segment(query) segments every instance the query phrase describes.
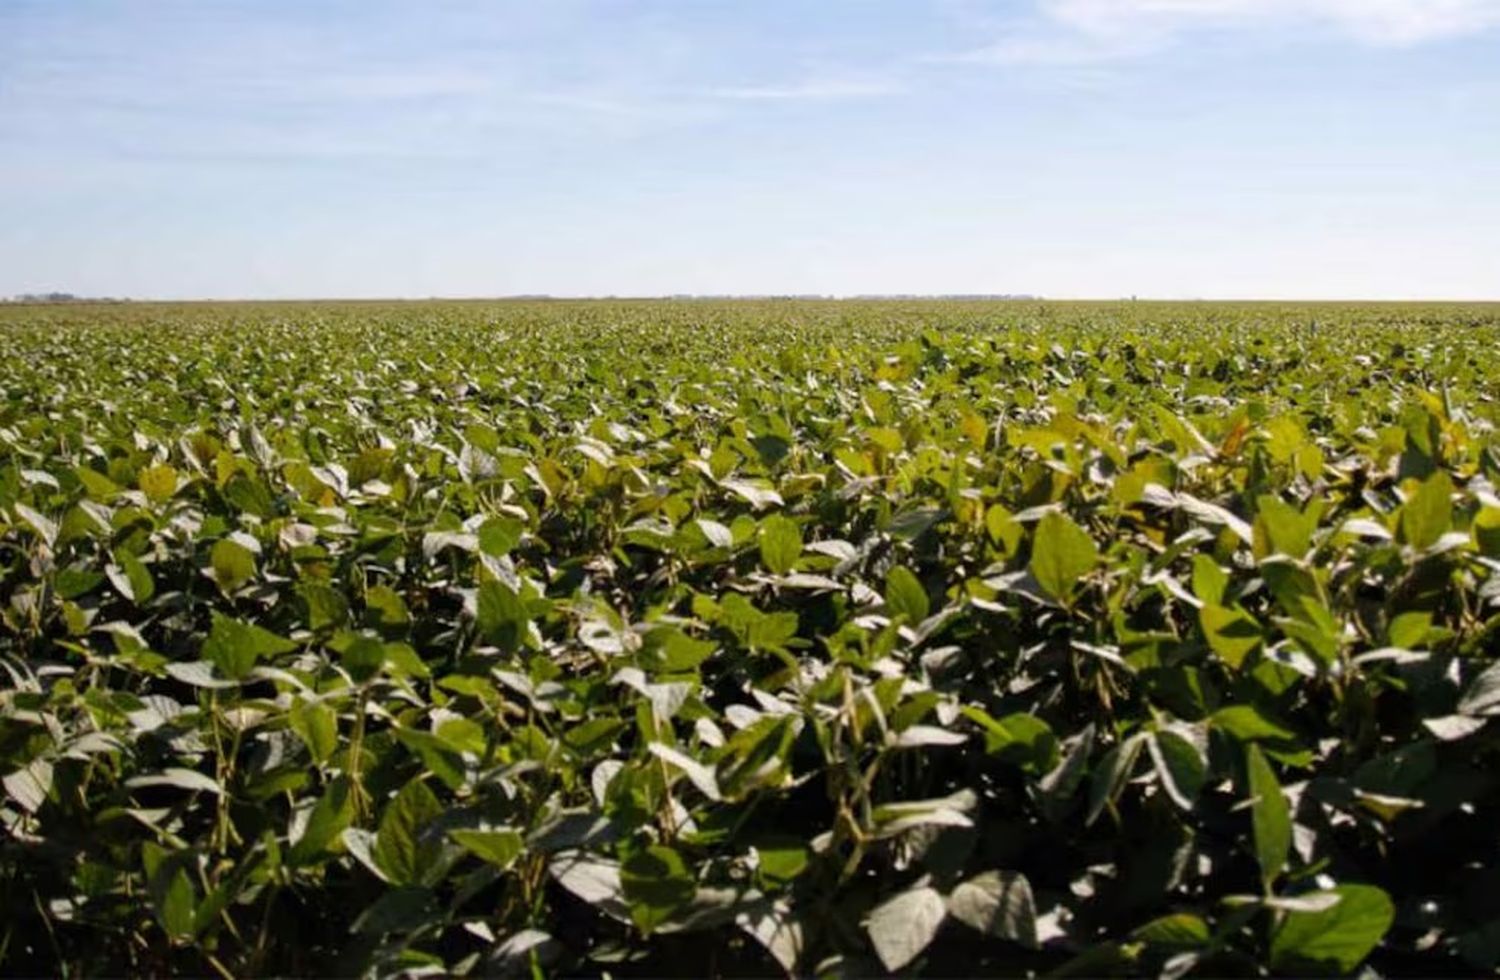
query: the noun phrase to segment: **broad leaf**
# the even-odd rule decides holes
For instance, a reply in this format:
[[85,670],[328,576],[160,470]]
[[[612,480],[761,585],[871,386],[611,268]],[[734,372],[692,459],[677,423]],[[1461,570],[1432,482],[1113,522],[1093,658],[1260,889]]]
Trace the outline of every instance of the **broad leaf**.
[[947,914],[947,908],[941,894],[933,887],[921,886],[902,892],[873,909],[865,921],[865,928],[877,955],[887,970],[894,972],[903,969],[924,951],[934,939]]
[[245,678],[260,659],[290,652],[296,648],[296,644],[258,626],[215,613],[210,633],[202,648],[203,658],[214,664],[225,677],[236,680]]
[[796,522],[780,514],[775,514],[762,521],[759,538],[760,553],[763,564],[774,574],[785,575],[791,572],[801,554],[803,546],[801,532]]
[[1247,772],[1252,802],[1251,813],[1255,854],[1261,870],[1262,880],[1267,890],[1281,873],[1290,850],[1293,830],[1289,805],[1277,779],[1259,746],[1252,743],[1247,750]]
[[1037,581],[1050,596],[1064,603],[1069,602],[1078,581],[1095,567],[1099,557],[1098,549],[1090,535],[1069,518],[1057,512],[1049,512],[1036,527],[1029,568]]
[[663,845],[652,845],[632,853],[621,863],[619,871],[619,879],[634,922],[643,932],[650,933],[693,899],[696,889],[695,881],[678,851]]
[[509,868],[524,851],[524,840],[518,832],[511,830],[453,830],[449,832],[450,838],[474,855],[502,870]]
[[211,566],[214,579],[225,592],[234,592],[255,576],[256,570],[254,554],[247,548],[235,541],[225,538],[216,542],[211,551]]
[[1288,913],[1273,933],[1271,943],[1271,965],[1274,970],[1304,969],[1309,965],[1344,974],[1352,973],[1382,939],[1394,921],[1395,907],[1384,891],[1374,886],[1353,884],[1338,887],[1328,893],[1338,898],[1337,903],[1322,911]]
[[372,854],[374,860],[390,881],[398,885],[412,885],[422,883],[441,852],[441,840],[430,835],[432,822],[442,815],[444,809],[424,782],[419,777],[406,784],[386,808],[381,820]]
[[1425,549],[1436,543],[1451,525],[1453,484],[1446,470],[1440,470],[1414,488],[1400,512],[1400,526],[1403,539],[1414,548]]
[[953,917],[981,932],[1032,947],[1037,945],[1036,909],[1029,882],[1023,874],[991,870],[959,884],[947,898],[947,910]]
[[893,617],[903,617],[907,623],[914,625],[926,619],[930,609],[929,600],[925,588],[915,574],[903,566],[896,566],[886,574],[885,602]]

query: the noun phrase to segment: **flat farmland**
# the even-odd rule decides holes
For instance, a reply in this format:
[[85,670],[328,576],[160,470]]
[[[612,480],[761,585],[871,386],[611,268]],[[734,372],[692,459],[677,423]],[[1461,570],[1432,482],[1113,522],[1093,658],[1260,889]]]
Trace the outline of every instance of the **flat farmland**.
[[761,300],[0,306],[0,963],[21,974],[725,975],[1040,974],[1472,973],[1500,967],[1500,489],[1500,305]]

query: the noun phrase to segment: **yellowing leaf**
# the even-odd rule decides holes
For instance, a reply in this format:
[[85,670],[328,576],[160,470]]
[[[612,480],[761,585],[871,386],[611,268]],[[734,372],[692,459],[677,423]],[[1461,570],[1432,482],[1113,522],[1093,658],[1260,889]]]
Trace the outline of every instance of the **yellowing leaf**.
[[159,464],[142,470],[138,477],[138,488],[154,503],[162,503],[173,497],[178,485],[178,475],[175,469],[169,465]]

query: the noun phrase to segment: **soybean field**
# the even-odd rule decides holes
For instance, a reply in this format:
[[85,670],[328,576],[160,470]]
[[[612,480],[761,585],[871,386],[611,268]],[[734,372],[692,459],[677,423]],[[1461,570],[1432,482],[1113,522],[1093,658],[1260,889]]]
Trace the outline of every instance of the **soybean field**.
[[32,975],[708,976],[1454,974],[1500,969],[1500,360],[1500,305],[1223,304],[771,300],[45,305],[0,308],[0,971]]

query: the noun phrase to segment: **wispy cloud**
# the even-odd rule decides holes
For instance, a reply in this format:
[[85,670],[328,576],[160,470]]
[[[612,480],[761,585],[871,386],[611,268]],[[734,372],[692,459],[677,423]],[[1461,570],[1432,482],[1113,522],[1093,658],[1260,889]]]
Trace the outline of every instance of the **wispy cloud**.
[[868,98],[899,94],[905,87],[892,80],[813,80],[793,84],[726,87],[710,89],[705,93],[711,98],[735,101],[831,101]]
[[1135,58],[1160,50],[1195,32],[1235,30],[1311,29],[1324,31],[1366,45],[1401,47],[1477,35],[1500,26],[1500,0],[1038,0],[1031,16],[1015,23],[991,44],[935,59],[958,62],[1073,66]]
[[985,46],[952,53],[933,55],[923,59],[928,62],[958,64],[993,64],[1019,66],[1087,67],[1147,54],[1161,45],[1161,38],[1138,36],[1104,37],[1081,33],[1069,33],[1043,29],[1016,32]]
[[685,110],[681,101],[649,96],[605,95],[595,91],[558,91],[533,93],[522,97],[523,101],[560,111],[594,116],[641,120],[674,119],[683,115]]

